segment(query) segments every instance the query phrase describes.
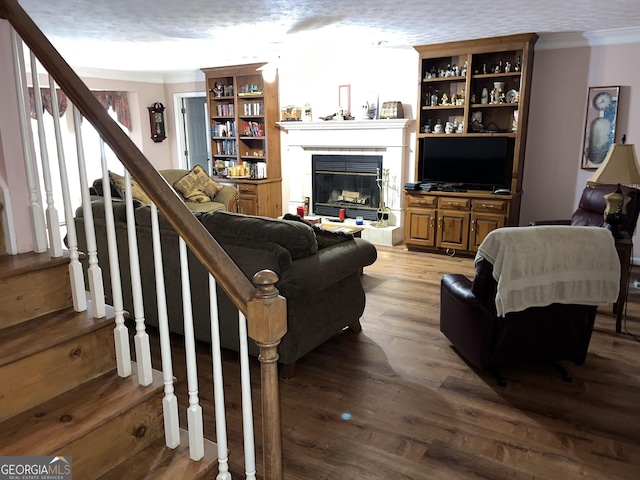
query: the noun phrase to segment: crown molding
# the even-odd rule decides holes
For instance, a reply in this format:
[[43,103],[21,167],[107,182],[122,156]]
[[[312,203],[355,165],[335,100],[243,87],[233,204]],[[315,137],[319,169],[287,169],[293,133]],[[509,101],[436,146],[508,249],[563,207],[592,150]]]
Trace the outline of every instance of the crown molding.
[[82,67],[75,67],[74,70],[79,77],[84,78],[94,78],[138,82],[147,83],[170,84],[199,82],[205,80],[205,75],[201,70],[166,72],[143,72],[116,70],[101,69]]
[[536,50],[547,50],[568,48],[589,47],[625,44],[636,43],[640,43],[640,27],[630,27],[628,28],[591,31],[585,32],[561,32],[539,33],[540,37],[535,47]]

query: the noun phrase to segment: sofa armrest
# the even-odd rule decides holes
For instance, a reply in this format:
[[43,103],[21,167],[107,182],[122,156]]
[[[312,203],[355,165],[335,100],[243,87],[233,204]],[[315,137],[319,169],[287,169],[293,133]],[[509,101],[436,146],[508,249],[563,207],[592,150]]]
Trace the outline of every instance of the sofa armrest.
[[363,267],[373,264],[378,256],[375,246],[366,240],[359,238],[355,238],[319,250],[317,254],[293,261],[290,267],[282,272],[279,284],[279,288],[284,297],[291,298],[301,297],[314,294],[326,288],[355,273],[359,273]]
[[234,187],[227,185],[225,185],[215,196],[213,201],[221,203],[225,206],[226,211],[231,212],[237,212],[238,190]]

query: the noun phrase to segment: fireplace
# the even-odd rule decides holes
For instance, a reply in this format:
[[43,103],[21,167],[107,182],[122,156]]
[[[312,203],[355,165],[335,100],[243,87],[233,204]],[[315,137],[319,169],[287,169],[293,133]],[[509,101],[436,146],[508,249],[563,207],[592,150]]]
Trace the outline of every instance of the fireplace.
[[319,215],[338,217],[340,209],[345,209],[345,218],[353,218],[360,216],[367,220],[377,220],[377,212],[380,202],[380,192],[377,180],[380,176],[382,165],[382,155],[317,155],[313,154],[312,159],[312,207],[314,212]]
[[[395,245],[403,241],[403,187],[412,169],[410,155],[411,135],[408,129],[415,121],[408,119],[386,119],[380,120],[323,121],[313,122],[280,122],[279,126],[287,134],[282,136],[282,157],[283,205],[284,211],[296,212],[298,206],[303,205],[306,196],[311,200],[310,213],[325,218],[338,218],[340,208],[344,208],[349,222],[354,222],[353,217],[364,216],[364,206],[375,210],[375,218],[365,221],[362,237],[375,243],[387,245]],[[354,187],[348,186],[331,187],[331,192],[345,190],[345,198],[356,198],[349,192],[358,190],[361,204],[355,205],[353,200],[346,205],[333,205],[330,213],[322,213],[318,211],[319,204],[328,203],[330,195],[323,199],[314,198],[317,194],[312,163],[313,156],[349,157],[349,168],[356,166],[350,159],[354,157],[382,157],[381,173],[385,183],[382,194],[385,205],[389,209],[387,227],[379,228],[369,225],[377,219],[380,192],[375,182],[377,166],[367,170],[368,176],[360,175],[371,183],[368,196],[362,193],[364,185]],[[341,172],[343,182],[352,172]],[[335,180],[339,177],[336,171],[331,180]],[[370,197],[366,206],[365,197]],[[334,172],[333,168],[324,171]]]

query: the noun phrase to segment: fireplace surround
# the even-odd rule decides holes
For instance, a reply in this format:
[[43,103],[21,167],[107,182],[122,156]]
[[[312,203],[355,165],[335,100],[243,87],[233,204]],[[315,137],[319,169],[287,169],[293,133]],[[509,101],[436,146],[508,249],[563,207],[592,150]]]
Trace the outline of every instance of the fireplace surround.
[[[321,122],[280,122],[279,127],[287,133],[282,136],[283,207],[285,212],[296,213],[296,206],[303,205],[305,197],[313,198],[313,182],[312,159],[313,155],[370,156],[382,156],[382,168],[388,180],[383,189],[384,203],[390,210],[388,222],[389,227],[385,229],[367,228],[362,232],[362,236],[376,243],[392,245],[403,242],[402,226],[404,209],[403,187],[411,170],[409,163],[409,128],[414,121],[409,119],[386,119],[380,120],[327,121]],[[309,212],[318,214],[312,201]]]

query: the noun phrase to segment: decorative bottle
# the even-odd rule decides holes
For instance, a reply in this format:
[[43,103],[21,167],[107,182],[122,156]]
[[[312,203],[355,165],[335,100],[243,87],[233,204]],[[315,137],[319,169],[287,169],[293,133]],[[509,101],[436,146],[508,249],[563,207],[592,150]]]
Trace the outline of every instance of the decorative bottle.
[[304,107],[304,121],[311,122],[312,120],[312,111],[311,107],[309,103],[306,103]]

